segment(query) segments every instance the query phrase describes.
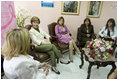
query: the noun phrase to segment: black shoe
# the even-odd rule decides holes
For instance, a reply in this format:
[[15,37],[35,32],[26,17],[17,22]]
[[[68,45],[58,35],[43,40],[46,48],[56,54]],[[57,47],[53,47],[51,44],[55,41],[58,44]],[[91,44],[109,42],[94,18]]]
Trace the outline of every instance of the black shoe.
[[60,63],[65,64],[69,64],[71,62],[69,61],[66,63],[60,61]]
[[56,72],[51,66],[51,70],[55,72],[56,74],[60,74],[60,72],[58,71]]

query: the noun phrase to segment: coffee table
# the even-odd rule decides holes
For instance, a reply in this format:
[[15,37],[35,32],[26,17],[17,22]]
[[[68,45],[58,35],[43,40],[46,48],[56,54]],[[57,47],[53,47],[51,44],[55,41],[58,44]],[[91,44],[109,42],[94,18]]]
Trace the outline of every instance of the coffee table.
[[83,61],[85,55],[85,60],[89,62],[88,71],[87,79],[91,78],[90,77],[91,71],[91,69],[93,65],[97,65],[97,69],[99,69],[99,67],[106,67],[107,65],[111,65],[112,67],[112,68],[108,74],[107,77],[113,72],[116,68],[115,62],[117,62],[117,59],[111,56],[106,56],[109,57],[105,60],[101,60],[97,57],[94,58],[94,59],[89,56],[89,51],[90,53],[89,48],[82,48],[81,57],[81,65],[79,66],[81,69],[84,64],[84,59]]

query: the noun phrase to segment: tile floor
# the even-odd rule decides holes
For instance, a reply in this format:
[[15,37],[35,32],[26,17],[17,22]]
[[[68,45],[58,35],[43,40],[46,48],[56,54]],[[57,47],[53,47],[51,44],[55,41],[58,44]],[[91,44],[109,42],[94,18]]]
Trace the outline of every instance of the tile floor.
[[[58,75],[58,79],[86,79],[87,77],[88,65],[89,65],[87,61],[84,60],[84,64],[81,70],[79,67],[80,63],[81,65],[80,55],[77,54],[73,56],[73,61],[75,62],[68,64],[63,64],[59,63],[57,64],[57,68],[60,72],[62,74]],[[93,66],[91,70],[91,74],[90,79],[107,79],[107,76],[112,67],[109,65],[105,67],[99,67],[101,68],[97,69],[97,66]],[[67,53],[65,54],[64,55],[64,59],[65,59],[69,60],[69,54]],[[116,64],[117,66],[117,63]]]

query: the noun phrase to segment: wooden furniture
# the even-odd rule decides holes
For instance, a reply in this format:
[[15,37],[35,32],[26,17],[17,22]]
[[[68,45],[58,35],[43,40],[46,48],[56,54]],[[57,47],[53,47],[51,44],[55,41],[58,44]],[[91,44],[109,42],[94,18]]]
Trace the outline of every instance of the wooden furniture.
[[[69,51],[69,45],[67,44],[63,44],[58,41],[58,37],[56,37],[55,32],[55,26],[58,24],[55,22],[52,23],[48,25],[49,34],[51,37],[51,43],[55,45],[61,52],[63,54]],[[74,49],[74,53],[75,55],[75,51]],[[71,35],[71,34],[70,33],[70,35]]]
[[83,57],[85,56],[85,60],[89,62],[88,71],[87,79],[91,78],[90,77],[91,71],[91,69],[93,65],[97,65],[97,69],[99,69],[99,67],[104,67],[108,65],[111,65],[112,67],[112,68],[108,74],[107,78],[116,68],[115,62],[117,62],[117,59],[111,56],[107,56],[109,57],[105,60],[100,60],[96,55],[95,59],[92,58],[88,55],[90,51],[89,50],[88,48],[84,48],[82,49],[83,51],[81,54],[81,65],[79,66],[81,69],[84,63]]

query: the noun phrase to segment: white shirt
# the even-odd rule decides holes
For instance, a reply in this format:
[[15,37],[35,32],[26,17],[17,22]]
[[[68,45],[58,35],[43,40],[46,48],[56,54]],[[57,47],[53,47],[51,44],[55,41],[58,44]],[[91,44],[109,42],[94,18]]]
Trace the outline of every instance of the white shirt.
[[39,27],[40,34],[38,31],[31,27],[30,32],[29,30],[30,36],[31,38],[33,43],[34,43],[35,46],[38,45],[42,44],[40,43],[44,41],[44,37],[47,37],[45,38],[49,40],[50,36],[40,28]]
[[[100,31],[99,34],[101,37],[107,36],[108,30],[107,28],[106,30],[104,26]],[[110,31],[110,36],[112,39],[116,39],[114,38],[117,37],[117,29],[118,28],[114,27],[114,32],[112,31]]]
[[4,59],[3,68],[4,66],[5,77],[3,78],[14,79],[40,79],[53,78],[57,78],[57,76],[56,75],[51,73],[51,71],[48,72],[50,73],[46,76],[43,72],[43,69],[38,69],[38,67],[42,64],[38,61],[34,60],[32,56],[19,55],[18,57],[14,57],[10,60],[8,60]]

